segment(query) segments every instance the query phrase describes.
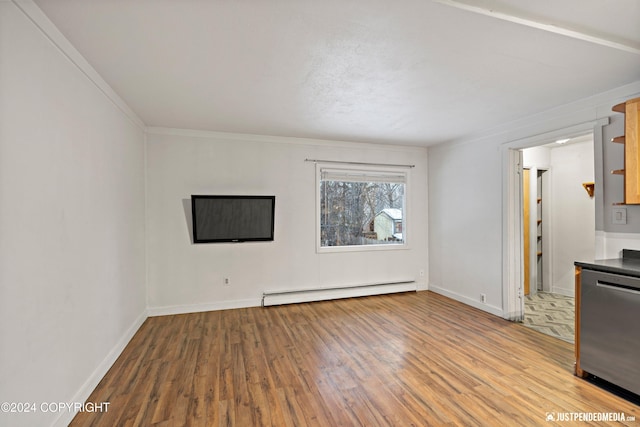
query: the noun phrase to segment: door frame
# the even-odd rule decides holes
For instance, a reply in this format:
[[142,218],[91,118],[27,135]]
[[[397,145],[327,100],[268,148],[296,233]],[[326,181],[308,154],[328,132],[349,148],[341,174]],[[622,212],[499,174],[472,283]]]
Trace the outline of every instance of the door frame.
[[[593,132],[594,148],[594,153],[599,153],[596,158],[602,159],[602,128],[609,124],[609,117],[587,122],[568,127],[515,140],[502,144],[500,148],[502,163],[503,218],[502,222],[503,232],[503,271],[502,278],[503,300],[503,318],[514,321],[524,321],[524,305],[523,284],[524,280],[523,265],[523,251],[522,177],[522,154],[520,150],[546,144],[561,138],[571,137]],[[596,162],[595,166],[596,198],[596,210],[603,210],[601,191],[603,172],[602,162]]]

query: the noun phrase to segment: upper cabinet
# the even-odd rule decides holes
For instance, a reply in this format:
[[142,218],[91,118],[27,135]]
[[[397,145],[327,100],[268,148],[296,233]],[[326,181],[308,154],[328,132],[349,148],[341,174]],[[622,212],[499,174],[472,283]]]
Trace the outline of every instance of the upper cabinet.
[[616,105],[612,108],[613,111],[625,114],[625,134],[612,139],[612,143],[624,143],[624,169],[612,171],[615,174],[620,174],[624,176],[624,202],[621,204],[640,204],[640,102],[640,98],[634,98],[623,103]]

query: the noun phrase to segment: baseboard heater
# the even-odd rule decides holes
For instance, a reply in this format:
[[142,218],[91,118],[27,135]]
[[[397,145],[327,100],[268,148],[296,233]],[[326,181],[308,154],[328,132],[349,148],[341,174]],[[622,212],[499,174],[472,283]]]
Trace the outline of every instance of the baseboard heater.
[[417,286],[415,281],[398,281],[398,282],[366,284],[353,286],[329,287],[306,289],[275,291],[264,291],[262,299],[262,307],[268,306],[299,303],[365,296],[378,295],[404,292],[417,291]]

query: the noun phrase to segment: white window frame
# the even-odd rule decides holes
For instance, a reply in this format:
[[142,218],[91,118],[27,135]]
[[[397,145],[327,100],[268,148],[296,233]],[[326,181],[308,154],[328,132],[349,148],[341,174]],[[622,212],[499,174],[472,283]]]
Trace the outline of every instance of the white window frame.
[[[409,249],[410,217],[409,211],[410,189],[410,175],[408,170],[396,167],[376,166],[368,166],[362,165],[354,166],[316,163],[316,253],[323,253],[351,252],[368,251],[383,251],[404,250]],[[403,230],[402,228],[403,239],[402,243],[340,246],[322,246],[321,235],[321,184],[323,171],[329,171],[333,173],[338,173],[358,175],[398,176],[402,176],[404,180],[405,189],[403,204]]]

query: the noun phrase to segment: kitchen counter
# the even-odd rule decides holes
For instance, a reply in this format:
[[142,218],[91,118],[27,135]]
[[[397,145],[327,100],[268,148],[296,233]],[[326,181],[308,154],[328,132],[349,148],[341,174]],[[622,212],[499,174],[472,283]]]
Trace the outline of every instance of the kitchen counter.
[[574,262],[574,266],[601,272],[623,275],[640,278],[640,251],[624,249],[622,258],[599,260],[591,262],[582,262],[578,261]]

